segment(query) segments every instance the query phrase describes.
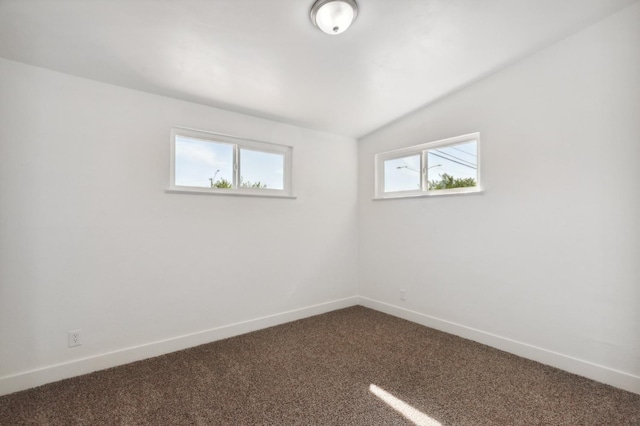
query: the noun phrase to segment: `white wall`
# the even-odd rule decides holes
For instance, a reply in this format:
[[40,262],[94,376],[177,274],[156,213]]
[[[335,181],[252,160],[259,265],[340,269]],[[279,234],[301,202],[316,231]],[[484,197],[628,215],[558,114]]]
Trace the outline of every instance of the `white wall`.
[[[640,166],[640,3],[604,21],[400,121],[356,142],[350,139],[98,83],[0,59],[0,394],[356,303],[358,290],[363,304],[474,339],[640,393]],[[292,145],[295,152],[295,200],[168,194],[169,129],[174,124]],[[373,155],[378,152],[475,131],[481,131],[484,195],[373,202]],[[82,328],[84,345],[67,349],[66,330]],[[399,288],[407,289],[407,302],[399,302]]]
[[[359,144],[360,293],[365,304],[496,346],[640,393],[640,164],[640,3],[631,7],[540,52],[362,139]],[[374,201],[374,153],[469,133],[481,131],[484,194],[480,195]],[[400,288],[407,289],[407,302],[400,302]]]
[[[0,394],[7,392],[292,319],[357,303],[357,232],[356,219],[357,145],[355,140],[103,84],[0,59]],[[169,174],[170,128],[175,124],[294,146],[294,200],[165,193]],[[84,344],[77,348],[67,348],[67,330],[82,328]],[[251,324],[233,324],[259,319]]]

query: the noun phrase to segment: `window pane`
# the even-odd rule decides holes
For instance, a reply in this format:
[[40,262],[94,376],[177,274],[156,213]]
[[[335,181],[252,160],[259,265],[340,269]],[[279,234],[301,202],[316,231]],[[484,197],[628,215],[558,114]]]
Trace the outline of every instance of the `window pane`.
[[284,154],[252,150],[244,148],[240,150],[240,186],[246,188],[255,188],[284,189]]
[[175,186],[230,188],[233,180],[233,145],[199,140],[177,135],[175,141]]
[[384,161],[384,192],[390,192],[416,190],[421,188],[421,163],[420,154],[408,156]]
[[428,165],[427,170],[428,190],[439,190],[452,188],[473,187],[477,185],[477,141],[472,141],[459,144],[431,149],[427,151],[427,157]]

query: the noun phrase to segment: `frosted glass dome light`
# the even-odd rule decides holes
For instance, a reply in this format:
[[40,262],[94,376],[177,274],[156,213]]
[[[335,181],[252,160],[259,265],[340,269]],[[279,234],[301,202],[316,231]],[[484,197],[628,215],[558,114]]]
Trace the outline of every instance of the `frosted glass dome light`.
[[311,19],[314,25],[327,34],[334,35],[340,34],[348,29],[357,16],[358,8],[355,0],[317,0],[312,6],[310,14]]

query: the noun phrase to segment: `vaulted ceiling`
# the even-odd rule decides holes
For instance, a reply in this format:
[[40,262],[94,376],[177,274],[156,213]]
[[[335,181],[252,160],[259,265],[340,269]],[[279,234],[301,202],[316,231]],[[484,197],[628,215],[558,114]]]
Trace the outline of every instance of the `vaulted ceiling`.
[[311,24],[308,13],[314,0],[0,0],[0,57],[108,83],[358,138],[404,115],[548,45],[628,5],[636,0],[358,0],[358,19],[346,33],[336,36],[325,35]]

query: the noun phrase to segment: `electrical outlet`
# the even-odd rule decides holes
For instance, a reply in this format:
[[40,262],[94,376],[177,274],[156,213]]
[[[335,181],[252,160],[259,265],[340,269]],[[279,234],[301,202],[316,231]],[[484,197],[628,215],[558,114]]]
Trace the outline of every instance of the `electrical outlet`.
[[400,300],[402,301],[406,301],[406,289],[401,289],[400,292]]
[[81,339],[81,329],[76,329],[78,330],[69,330],[68,333],[68,347],[74,347],[79,346],[82,344]]

